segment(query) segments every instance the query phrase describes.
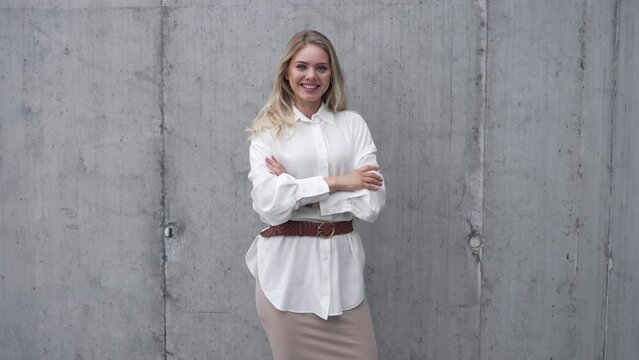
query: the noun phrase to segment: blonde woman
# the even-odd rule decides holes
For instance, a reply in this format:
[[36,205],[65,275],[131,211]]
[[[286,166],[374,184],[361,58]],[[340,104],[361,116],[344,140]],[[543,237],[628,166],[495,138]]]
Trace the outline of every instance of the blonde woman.
[[376,158],[376,149],[367,126],[360,115],[347,110],[342,72],[332,43],[317,31],[303,31],[291,37],[279,62],[270,98],[249,129],[251,137],[250,156],[253,207],[263,222],[270,225],[257,236],[246,256],[247,265],[256,279],[256,304],[259,317],[276,360],[377,359],[376,342],[368,305],[365,296],[363,273],[365,256],[360,237],[352,228],[352,217],[374,222],[385,203],[385,188]]

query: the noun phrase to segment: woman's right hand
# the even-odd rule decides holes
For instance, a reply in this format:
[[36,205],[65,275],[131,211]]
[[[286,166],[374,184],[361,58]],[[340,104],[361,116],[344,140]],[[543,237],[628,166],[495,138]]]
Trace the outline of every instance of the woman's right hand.
[[354,191],[362,189],[367,189],[373,191],[378,191],[384,181],[381,176],[373,171],[379,170],[379,166],[370,165],[366,165],[340,176],[330,176],[325,178],[331,192],[340,191]]
[[271,155],[270,158],[268,156],[265,160],[265,164],[267,168],[268,168],[270,173],[276,176],[286,173],[286,170],[276,158],[274,155]]

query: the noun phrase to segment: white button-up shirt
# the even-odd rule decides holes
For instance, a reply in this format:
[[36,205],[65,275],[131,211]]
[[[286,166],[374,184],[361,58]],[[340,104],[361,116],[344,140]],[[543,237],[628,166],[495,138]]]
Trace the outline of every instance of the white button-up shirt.
[[[319,222],[331,222],[352,220],[353,216],[369,222],[374,221],[385,203],[385,185],[375,192],[365,189],[348,192],[330,192],[324,177],[342,175],[365,165],[378,165],[376,158],[376,149],[367,126],[361,116],[351,111],[329,112],[324,104],[310,120],[294,107],[295,126],[288,135],[277,136],[267,130],[252,139],[250,147],[250,161],[251,169],[248,176],[254,186],[251,195],[254,208],[264,223],[275,225],[291,220]],[[266,298],[279,310],[303,313],[313,313],[324,319],[358,306],[364,300],[364,284],[363,275],[365,256],[360,237],[357,232],[325,238],[317,237],[278,236],[267,238],[257,236],[246,255],[246,262],[252,274],[258,279]],[[287,171],[279,176],[271,174],[265,164],[265,158],[274,155]],[[310,208],[303,205],[319,202],[319,208]]]

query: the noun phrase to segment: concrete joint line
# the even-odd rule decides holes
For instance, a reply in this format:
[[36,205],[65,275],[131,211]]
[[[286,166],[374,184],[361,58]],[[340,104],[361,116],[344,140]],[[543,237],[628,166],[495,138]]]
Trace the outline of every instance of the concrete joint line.
[[614,179],[613,177],[614,171],[614,140],[616,117],[617,91],[618,68],[619,46],[619,28],[620,0],[615,0],[613,20],[614,28],[613,38],[612,81],[610,120],[611,124],[609,138],[610,136],[609,181],[608,216],[606,249],[607,265],[605,284],[605,305],[603,351],[602,360],[606,360],[607,356],[608,328],[609,318],[610,277],[613,265],[612,240],[612,207]]
[[[167,191],[166,184],[166,160],[165,137],[165,111],[164,107],[165,101],[165,70],[164,66],[165,58],[165,27],[166,23],[165,19],[168,14],[168,10],[161,3],[160,12],[160,33],[158,54],[160,63],[160,84],[158,104],[161,116],[160,131],[161,150],[160,159],[161,193],[161,198],[160,202],[162,217],[161,215],[162,227],[167,223],[168,215],[166,205],[166,195]],[[164,351],[162,355],[163,359],[167,360],[167,354],[174,355],[167,351],[167,298],[168,294],[167,281],[167,269],[166,264],[167,260],[166,239],[162,234],[161,250],[162,254],[162,269],[163,277],[162,281],[163,305],[163,343]]]
[[[483,115],[481,127],[482,134],[479,138],[481,183],[480,217],[479,232],[484,236],[484,216],[485,198],[484,194],[485,190],[485,163],[486,131],[488,115],[488,55],[489,51],[488,46],[489,12],[489,0],[479,0],[477,4],[482,8],[481,21],[484,26],[484,33],[482,41],[484,50],[483,53],[483,78],[482,76],[483,96],[482,107]],[[482,360],[482,324],[483,308],[482,303],[483,299],[482,282],[483,278],[482,257],[482,249],[480,248],[478,254],[478,272],[477,276],[478,286],[478,328],[477,359]]]

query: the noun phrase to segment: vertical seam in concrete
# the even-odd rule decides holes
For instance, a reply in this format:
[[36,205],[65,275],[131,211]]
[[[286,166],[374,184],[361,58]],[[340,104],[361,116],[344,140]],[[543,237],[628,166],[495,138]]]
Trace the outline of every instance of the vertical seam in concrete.
[[609,312],[610,280],[613,256],[611,246],[612,244],[612,218],[613,214],[612,209],[613,194],[614,182],[614,143],[616,116],[617,89],[618,69],[619,43],[619,26],[620,0],[616,0],[615,3],[613,23],[614,23],[613,43],[612,76],[611,92],[610,131],[609,178],[608,218],[607,238],[606,249],[607,267],[605,285],[605,307],[604,328],[603,351],[602,360],[606,360],[607,352]]
[[[165,132],[165,108],[164,110],[165,96],[164,90],[165,84],[164,74],[165,48],[164,40],[165,14],[165,9],[163,5],[163,0],[160,0],[160,40],[159,44],[160,70],[160,80],[159,103],[161,118],[160,130],[161,144],[160,169],[161,177],[161,197],[162,227],[166,224],[167,220],[166,201],[166,182],[165,178],[166,174]],[[167,292],[167,285],[166,262],[167,258],[166,249],[166,239],[162,230],[162,272],[163,276],[162,280],[163,322],[163,339],[164,351],[162,355],[163,359],[166,360],[167,356],[167,308],[166,304]]]
[[[489,32],[488,28],[489,10],[489,0],[484,0],[482,4],[484,8],[483,20],[484,22],[484,34],[483,73],[484,71],[483,80],[483,117],[481,126],[482,133],[479,139],[480,143],[481,201],[480,217],[481,221],[481,227],[479,230],[482,237],[484,233],[485,181],[485,156],[486,138],[488,114],[488,36]],[[483,282],[482,249],[480,248],[478,267],[478,274],[479,282],[478,287],[479,295],[478,314],[479,318],[478,325],[478,359],[482,360],[482,332],[483,290],[482,292]]]
[[[580,85],[578,89],[579,93],[577,99],[578,99],[579,113],[577,128],[577,141],[580,149],[577,170],[577,185],[579,194],[583,194],[584,182],[583,183],[582,169],[584,149],[583,133],[584,125],[584,95],[586,76],[586,39],[588,6],[588,2],[584,0],[582,9],[581,20],[579,25],[577,42],[579,47],[578,70],[577,78]],[[580,224],[580,220],[583,202],[582,195],[577,198],[577,206],[578,210],[574,224],[575,229],[574,266],[573,271],[574,280],[571,281],[577,289],[579,266],[579,248],[582,238],[582,233]],[[578,331],[578,321],[573,321],[572,326],[572,345],[570,350],[575,357],[577,355]],[[576,309],[579,305],[577,300],[569,299],[573,303]]]

